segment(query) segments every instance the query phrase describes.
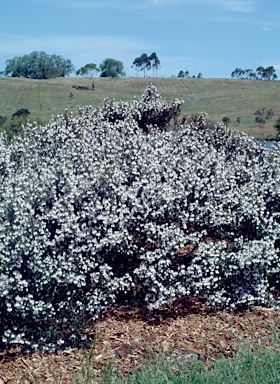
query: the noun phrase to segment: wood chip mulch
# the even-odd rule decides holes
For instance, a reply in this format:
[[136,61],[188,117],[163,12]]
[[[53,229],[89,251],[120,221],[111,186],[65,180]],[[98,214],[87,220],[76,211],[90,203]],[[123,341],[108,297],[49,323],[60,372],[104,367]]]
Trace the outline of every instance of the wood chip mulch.
[[152,313],[142,308],[134,308],[130,306],[125,306],[109,311],[105,317],[95,325],[96,341],[92,346],[91,350],[84,351],[74,350],[69,353],[57,353],[45,354],[37,353],[29,354],[23,353],[20,348],[0,351],[0,384],[10,384],[53,383],[58,384],[82,382],[83,370],[89,372],[98,378],[102,369],[110,361],[116,369],[126,375],[132,371],[141,369],[145,356],[157,353],[165,354],[167,359],[192,354],[205,361],[211,361],[219,356],[231,357],[238,347],[244,343],[265,344],[270,344],[274,334],[280,332],[280,311],[259,307],[237,312],[215,309],[196,300],[188,299],[184,299],[176,301],[166,309],[158,310]]

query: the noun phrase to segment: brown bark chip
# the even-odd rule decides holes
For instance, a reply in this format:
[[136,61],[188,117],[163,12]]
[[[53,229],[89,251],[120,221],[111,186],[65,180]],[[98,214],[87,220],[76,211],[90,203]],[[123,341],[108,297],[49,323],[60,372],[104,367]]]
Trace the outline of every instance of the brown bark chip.
[[82,381],[82,371],[86,370],[98,378],[102,369],[110,361],[115,368],[125,374],[137,369],[141,369],[145,356],[157,353],[164,354],[171,365],[201,360],[210,361],[219,356],[226,356],[231,357],[240,346],[247,345],[270,344],[273,333],[280,330],[280,315],[279,311],[258,307],[249,310],[234,312],[212,308],[196,300],[184,299],[175,301],[168,308],[150,312],[143,308],[134,308],[130,306],[124,306],[112,310],[101,320],[95,325],[96,340],[91,350],[85,351],[74,350],[69,353],[31,354],[23,353],[19,347],[0,352],[0,384],[13,383],[25,384],[30,383],[76,383],[78,378]]

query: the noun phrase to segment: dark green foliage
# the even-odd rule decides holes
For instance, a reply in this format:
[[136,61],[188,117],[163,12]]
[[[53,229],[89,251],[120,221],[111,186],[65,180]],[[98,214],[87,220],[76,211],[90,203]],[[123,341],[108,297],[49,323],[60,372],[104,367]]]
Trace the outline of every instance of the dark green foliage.
[[23,108],[18,110],[12,115],[12,119],[16,117],[17,118],[21,116],[27,117],[30,113],[28,109]]
[[255,112],[254,115],[260,116],[264,116],[265,114],[265,107],[260,107],[262,108],[258,108]]
[[256,69],[257,77],[258,79],[265,80],[273,80],[277,79],[277,75],[275,74],[275,70],[273,66],[268,66],[270,67],[265,68],[261,66],[260,66]]
[[76,72],[77,75],[79,75],[87,77],[93,77],[95,74],[96,73],[100,71],[100,70],[97,66],[97,65],[93,63],[89,63],[82,67],[78,70]]
[[[0,132],[5,134],[6,141],[9,145],[15,136],[22,136],[24,135],[24,131],[23,127],[29,122],[34,121],[34,120],[29,118],[30,112],[28,109],[24,108],[21,109],[17,110],[12,116],[11,120],[7,121],[7,119],[5,116],[5,122],[1,125],[0,126]],[[37,120],[35,120],[39,123],[41,122]],[[1,115],[0,117],[0,122],[1,120]]]
[[274,114],[274,112],[271,108],[268,110],[264,107],[260,107],[262,108],[257,109],[254,115],[256,115],[255,120],[259,125],[263,127],[266,121],[266,120],[271,119]]
[[145,53],[144,53],[139,57],[135,58],[135,59],[132,65],[136,70],[137,77],[138,75],[139,77],[139,72],[143,70],[143,76],[146,77],[147,73],[151,68],[153,72],[153,78],[155,74],[155,71],[157,75],[157,72],[160,67],[160,62],[155,52],[154,52],[149,56]]
[[147,72],[151,67],[151,62],[149,56],[145,53],[144,53],[139,57],[138,57],[134,60],[133,65],[136,69],[136,70],[139,75],[139,71],[143,71],[143,76],[146,77],[147,73]]
[[279,116],[274,125],[275,130],[276,128],[277,133],[277,137],[280,137],[280,116]]
[[224,116],[222,120],[225,125],[227,126],[229,124],[230,120],[231,119],[227,116]]
[[258,80],[273,80],[277,79],[277,76],[275,72],[276,72],[273,66],[270,66],[266,68],[262,67],[264,66],[259,66],[256,70],[256,72],[253,71],[253,69],[246,69],[244,70],[240,68],[236,68],[231,74],[231,78],[249,79],[253,80],[257,79]]
[[9,121],[4,124],[1,128],[1,132],[4,132],[6,137],[6,142],[9,143],[11,142],[14,136],[23,136],[23,125],[26,124],[27,120],[25,116],[19,116],[21,117],[16,117]]
[[122,62],[111,58],[106,58],[100,65],[101,73],[100,77],[114,77],[125,76],[125,73],[123,69],[123,64]]
[[[189,71],[188,70],[184,72],[183,70],[180,70],[177,76],[179,78],[185,77],[186,78],[196,78],[196,76],[195,75],[191,76],[190,75]],[[202,78],[202,76],[203,76],[201,72],[199,72],[199,75],[198,73],[197,78]]]
[[149,57],[150,63],[153,71],[153,75],[154,77],[154,72],[155,70],[157,75],[157,72],[160,67],[160,62],[158,58],[156,53],[154,51]]
[[257,115],[255,118],[256,123],[257,123],[262,127],[263,127],[266,121],[264,117],[260,115]]
[[237,119],[236,120],[239,125],[241,122],[241,117],[237,117]]
[[274,111],[270,108],[271,109],[267,110],[266,115],[266,119],[272,119],[273,115],[274,115]]
[[255,79],[257,78],[256,73],[252,70],[254,69],[248,69],[242,70],[241,68],[237,68],[232,72],[231,77],[234,78],[251,79]]
[[74,69],[73,65],[69,59],[64,59],[59,55],[48,55],[44,52],[33,51],[31,54],[20,57],[15,57],[6,61],[5,75],[8,75],[12,77],[18,77],[22,76],[26,78],[39,79],[47,79],[57,77],[64,77],[70,74]]
[[6,123],[7,119],[7,117],[5,116],[0,115],[0,127],[1,127]]

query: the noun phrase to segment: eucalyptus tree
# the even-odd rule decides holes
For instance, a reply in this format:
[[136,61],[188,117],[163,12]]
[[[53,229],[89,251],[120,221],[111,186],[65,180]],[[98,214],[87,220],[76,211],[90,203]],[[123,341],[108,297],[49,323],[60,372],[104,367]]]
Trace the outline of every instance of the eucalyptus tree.
[[273,66],[269,66],[266,68],[262,67],[264,66],[259,66],[256,71],[257,71],[258,78],[264,80],[273,80],[277,79],[277,76],[275,72],[276,72]]
[[149,56],[145,53],[143,53],[140,58],[141,60],[141,65],[140,70],[143,71],[143,74],[145,78],[147,75],[148,70],[152,69],[151,68],[151,62]]
[[253,80],[257,79],[258,80],[276,80],[277,78],[276,72],[273,66],[270,66],[266,68],[262,66],[259,66],[256,70],[256,72],[253,71],[253,69],[246,69],[244,70],[240,68],[236,68],[231,74],[232,79],[233,78],[244,78]]
[[100,70],[97,66],[97,65],[93,63],[89,63],[87,64],[76,71],[76,74],[79,75],[86,77],[90,77],[90,78],[94,76],[97,72],[100,72]]
[[87,64],[76,71],[76,75],[80,75],[90,79],[92,87],[93,91],[94,89],[94,83],[93,79],[94,75],[98,72],[100,72],[100,70],[95,63],[89,63]]
[[132,67],[134,67],[136,71],[136,76],[139,77],[139,74],[142,63],[141,57],[137,57],[133,62]]
[[146,77],[149,70],[152,68],[154,78],[155,71],[157,76],[157,72],[160,67],[160,62],[155,52],[154,52],[149,56],[145,53],[144,53],[140,56],[135,58],[133,62],[132,67],[134,67],[136,71],[136,75],[138,78],[140,71],[143,71],[143,76]]
[[244,70],[241,69],[241,68],[237,68],[231,73],[231,77],[234,78],[242,78],[244,74]]
[[153,72],[153,76],[154,78],[154,74],[155,72],[157,77],[157,72],[160,67],[160,62],[156,53],[154,51],[149,57],[149,58]]

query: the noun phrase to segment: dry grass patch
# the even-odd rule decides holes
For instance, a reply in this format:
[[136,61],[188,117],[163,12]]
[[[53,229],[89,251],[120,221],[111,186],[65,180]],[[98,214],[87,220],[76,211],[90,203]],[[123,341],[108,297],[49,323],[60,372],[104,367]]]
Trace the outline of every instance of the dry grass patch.
[[[170,102],[175,98],[183,98],[186,102],[182,109],[182,114],[190,115],[202,112],[208,113],[210,120],[215,122],[225,116],[230,116],[232,121],[237,117],[248,116],[252,119],[251,123],[240,125],[239,129],[259,139],[275,137],[276,132],[272,125],[280,113],[280,81],[268,81],[225,79],[160,78],[94,78],[95,88],[93,92],[90,80],[85,78],[60,78],[43,80],[3,77],[0,81],[0,115],[10,117],[17,110],[21,108],[27,108],[31,113],[32,118],[39,118],[46,124],[52,116],[63,113],[66,108],[75,113],[78,107],[89,105],[100,106],[103,99],[107,97],[125,101],[132,100],[134,96],[138,98],[149,84],[153,83],[166,101]],[[254,113],[258,108],[263,107],[274,109],[275,114],[273,120],[265,125],[259,135],[258,128],[254,122]],[[190,103],[188,96],[193,97]]]

